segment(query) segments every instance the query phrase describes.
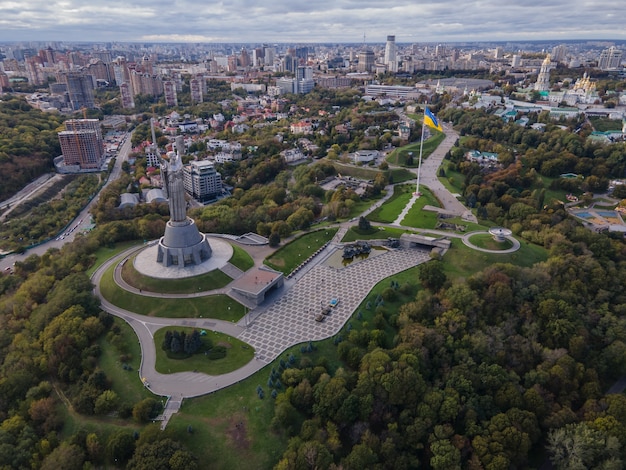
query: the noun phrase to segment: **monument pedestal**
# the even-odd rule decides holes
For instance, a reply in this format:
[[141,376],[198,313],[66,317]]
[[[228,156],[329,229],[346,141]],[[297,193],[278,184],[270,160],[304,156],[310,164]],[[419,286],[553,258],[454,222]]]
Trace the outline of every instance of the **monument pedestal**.
[[206,235],[200,233],[195,223],[192,219],[187,217],[185,221],[178,222],[170,220],[167,223],[164,235],[158,242],[157,262],[166,267],[172,266],[176,266],[180,268],[191,265],[197,265],[207,260],[211,257],[212,251],[211,247],[207,239]]

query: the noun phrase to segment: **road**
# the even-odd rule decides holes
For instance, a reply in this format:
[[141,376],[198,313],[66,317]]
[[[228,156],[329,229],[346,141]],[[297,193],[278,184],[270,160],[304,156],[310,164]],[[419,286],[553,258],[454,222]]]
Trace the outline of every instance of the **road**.
[[[77,216],[70,224],[69,227],[74,227],[79,220],[81,222],[76,229],[62,240],[53,239],[36,247],[28,249],[24,254],[11,254],[4,258],[0,259],[0,271],[4,271],[8,267],[12,267],[15,262],[22,261],[32,254],[41,255],[45,254],[49,249],[54,248],[60,249],[63,245],[74,240],[76,234],[80,232],[81,228],[89,224],[89,213],[91,209],[99,200],[97,195]],[[106,183],[101,189],[102,190],[109,184],[119,178],[121,171],[122,162],[127,160],[131,150],[131,143],[132,131],[127,136],[119,151],[113,168]],[[32,187],[27,193],[32,194]]]

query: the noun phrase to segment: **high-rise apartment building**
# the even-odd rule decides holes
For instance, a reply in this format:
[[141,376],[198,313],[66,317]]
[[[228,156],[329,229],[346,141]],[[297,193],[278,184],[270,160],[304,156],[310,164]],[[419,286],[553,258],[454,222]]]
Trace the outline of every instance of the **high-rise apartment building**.
[[190,80],[190,91],[191,99],[192,103],[199,103],[203,102],[204,90],[203,84],[205,79],[202,77],[197,77]]
[[65,126],[66,130],[58,134],[65,166],[72,166],[76,165],[82,170],[99,169],[103,163],[104,153],[104,148],[99,119],[82,119],[80,120],[69,120],[65,122]]
[[66,83],[70,103],[73,110],[79,110],[84,107],[90,109],[95,107],[94,97],[93,93],[94,87],[93,77],[79,72],[71,72],[63,75],[62,74],[61,81]]
[[608,49],[603,50],[598,60],[598,67],[602,70],[618,70],[622,68],[621,61],[622,55],[622,51],[613,46]]
[[163,82],[163,87],[165,98],[165,102],[168,107],[173,107],[178,106],[177,96],[176,83],[171,80]]
[[135,107],[135,105],[132,90],[128,83],[123,83],[118,87],[120,88],[121,102],[123,108],[127,109],[131,109]]
[[213,164],[208,161],[192,161],[184,167],[184,189],[193,198],[200,202],[207,202],[214,199],[222,193],[222,185],[221,174],[217,172]]

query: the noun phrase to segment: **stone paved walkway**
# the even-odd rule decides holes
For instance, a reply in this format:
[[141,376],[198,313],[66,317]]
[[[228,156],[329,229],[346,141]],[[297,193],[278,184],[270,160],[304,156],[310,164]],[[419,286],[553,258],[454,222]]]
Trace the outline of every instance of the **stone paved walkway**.
[[[388,277],[429,260],[429,252],[416,249],[390,251],[382,255],[357,262],[345,268],[337,269],[321,264],[314,267],[304,276],[281,298],[261,313],[246,330],[239,335],[240,339],[252,345],[256,350],[258,359],[265,363],[271,362],[289,347],[303,342],[321,340],[337,334],[363,300],[377,283]],[[314,318],[333,297],[339,299],[339,304],[323,322],[317,322]]]

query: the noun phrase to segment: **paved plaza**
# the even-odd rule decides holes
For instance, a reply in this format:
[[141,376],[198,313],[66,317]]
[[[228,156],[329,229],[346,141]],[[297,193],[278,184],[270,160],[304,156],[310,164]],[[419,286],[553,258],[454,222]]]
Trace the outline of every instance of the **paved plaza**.
[[[256,351],[258,360],[267,363],[271,362],[289,347],[301,343],[329,338],[340,330],[375,285],[384,279],[429,260],[429,251],[414,249],[399,249],[390,251],[384,254],[354,263],[344,268],[333,268],[320,263],[307,272],[288,292],[256,317],[251,325],[237,337],[253,346]],[[320,312],[322,306],[326,306],[332,298],[337,298],[340,302],[322,322],[317,322],[314,317]]]

